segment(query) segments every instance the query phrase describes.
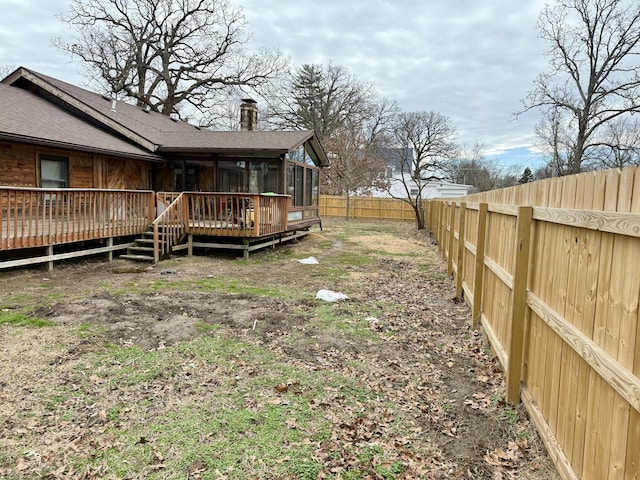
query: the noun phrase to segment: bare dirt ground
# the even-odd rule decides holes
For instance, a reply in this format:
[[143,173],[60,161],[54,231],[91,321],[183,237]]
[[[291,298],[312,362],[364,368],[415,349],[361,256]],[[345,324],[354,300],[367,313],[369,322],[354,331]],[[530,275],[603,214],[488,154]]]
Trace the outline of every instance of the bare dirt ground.
[[[0,306],[5,312],[32,306],[29,314],[55,322],[59,327],[39,329],[0,325],[1,362],[0,387],[0,438],[6,438],[3,449],[19,443],[10,439],[42,435],[50,426],[45,413],[34,409],[31,426],[17,421],[37,403],[33,398],[50,384],[71,381],[73,369],[83,358],[108,344],[158,349],[186,342],[201,334],[196,324],[203,319],[227,334],[269,349],[295,367],[327,370],[358,380],[365,388],[375,391],[411,421],[413,429],[389,441],[405,453],[410,442],[413,458],[402,457],[407,466],[396,478],[505,479],[553,480],[558,476],[522,406],[510,408],[503,403],[504,386],[501,372],[481,332],[469,326],[469,308],[454,298],[454,290],[445,265],[426,232],[416,232],[412,224],[393,224],[378,228],[374,224],[328,220],[323,231],[315,231],[295,244],[256,254],[246,263],[227,254],[199,252],[195,257],[177,257],[152,267],[120,260],[110,263],[95,259],[59,265],[50,273],[38,268],[0,273]],[[309,323],[307,314],[319,301],[312,299],[318,288],[329,288],[347,293],[352,300],[335,306],[335,312],[353,316],[358,305],[368,312],[375,305],[379,315],[353,319],[355,323],[365,321],[376,341],[364,337],[325,331]],[[340,436],[317,448],[316,459],[327,466],[319,478],[339,478],[347,460],[329,454],[342,451],[340,442],[350,442],[343,425]],[[16,461],[16,456],[0,457],[0,473],[12,478],[34,478],[26,453]],[[243,286],[263,286],[298,293],[281,298],[243,291]],[[382,429],[387,413],[372,413],[368,424],[357,429]],[[55,457],[63,447],[44,438],[38,447]],[[336,267],[333,273],[297,261],[313,254],[324,268]],[[219,291],[202,291],[199,284],[219,280]],[[46,478],[100,478],[100,474],[76,476],[62,474]],[[86,425],[101,412],[88,411]],[[193,286],[184,288],[162,288],[173,283]],[[59,442],[76,437],[59,433]],[[84,328],[92,333],[85,336],[76,334]],[[165,390],[164,396],[185,394]],[[384,478],[372,472],[364,478]],[[189,381],[202,381],[195,372]],[[348,261],[356,256],[369,261]]]

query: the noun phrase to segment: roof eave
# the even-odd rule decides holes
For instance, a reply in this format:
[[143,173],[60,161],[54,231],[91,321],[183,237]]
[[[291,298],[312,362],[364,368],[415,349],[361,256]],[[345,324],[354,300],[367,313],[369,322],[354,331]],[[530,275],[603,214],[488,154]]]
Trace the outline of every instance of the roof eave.
[[310,145],[320,162],[319,167],[329,167],[329,162],[325,152],[322,146],[314,132],[313,131],[311,137],[306,140]]
[[11,141],[54,148],[100,154],[104,155],[144,160],[156,162],[164,162],[165,158],[152,154],[139,154],[112,150],[96,147],[81,145],[59,141],[8,133],[6,132],[0,132],[0,140],[7,141]]
[[205,147],[201,148],[193,147],[173,147],[169,146],[165,147],[160,146],[157,150],[158,153],[206,154],[227,155],[239,155],[246,156],[265,155],[277,157],[290,151],[286,149],[275,149],[253,148],[219,148]]

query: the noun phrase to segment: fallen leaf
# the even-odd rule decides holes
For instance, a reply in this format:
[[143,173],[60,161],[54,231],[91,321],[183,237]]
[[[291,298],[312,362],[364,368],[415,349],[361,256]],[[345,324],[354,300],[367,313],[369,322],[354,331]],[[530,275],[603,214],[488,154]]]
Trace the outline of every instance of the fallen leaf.
[[22,471],[27,469],[28,467],[28,465],[24,458],[19,458],[17,461],[15,468],[16,471]]

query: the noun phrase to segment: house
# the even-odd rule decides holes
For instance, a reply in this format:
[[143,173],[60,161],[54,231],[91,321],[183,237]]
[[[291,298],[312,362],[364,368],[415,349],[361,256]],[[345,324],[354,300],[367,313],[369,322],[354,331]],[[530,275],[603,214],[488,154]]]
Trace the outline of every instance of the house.
[[[242,131],[227,132],[209,131],[61,81],[25,68],[19,68],[0,82],[0,221],[2,228],[0,249],[0,267],[46,262],[83,254],[129,250],[129,257],[156,261],[173,251],[201,247],[242,249],[246,257],[251,250],[305,234],[312,225],[320,224],[318,209],[320,169],[329,162],[313,131],[256,131],[258,111],[254,101],[245,98],[241,107]],[[72,243],[82,251],[74,254]],[[87,249],[90,242],[102,244]]]
[[[383,148],[380,155],[386,162],[385,181],[388,185],[388,190],[377,188],[369,189],[369,194],[374,197],[414,198],[420,193],[420,186],[407,174],[413,163],[413,150],[409,148]],[[467,195],[474,187],[470,185],[458,184],[436,179],[423,181],[422,186],[421,197],[425,199],[434,198],[449,198]]]

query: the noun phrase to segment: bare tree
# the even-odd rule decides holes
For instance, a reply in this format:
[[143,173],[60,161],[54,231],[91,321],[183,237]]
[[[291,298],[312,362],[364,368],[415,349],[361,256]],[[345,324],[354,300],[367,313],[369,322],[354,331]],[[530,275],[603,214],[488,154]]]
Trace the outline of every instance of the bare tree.
[[397,109],[395,103],[383,99],[378,102],[369,102],[369,107],[362,117],[348,117],[341,126],[335,129],[330,137],[324,139],[323,145],[330,158],[330,166],[326,169],[323,178],[323,188],[326,193],[337,195],[344,195],[346,199],[346,218],[349,219],[350,199],[354,193],[365,193],[373,188],[384,174],[386,167],[385,159],[382,154],[383,148],[389,144],[388,128],[391,120]]
[[455,160],[452,160],[444,166],[445,178],[454,183],[472,185],[474,192],[481,192],[511,186],[515,184],[517,179],[513,171],[507,169],[498,162],[486,159],[482,153],[482,144],[477,143],[469,150],[465,149],[461,149]]
[[607,124],[595,150],[596,154],[592,160],[592,165],[594,169],[611,168],[623,168],[629,166],[636,166],[640,165],[640,122],[635,118],[625,116],[617,119]]
[[54,45],[84,62],[91,78],[111,93],[134,99],[137,105],[165,114],[198,115],[206,124],[208,116],[230,89],[243,87],[258,88],[275,78],[286,67],[286,62],[277,51],[262,51],[256,54],[248,53],[246,46],[249,39],[245,19],[240,9],[233,8],[229,0],[73,0],[70,11],[58,17],[75,29],[76,37],[71,43],[54,38]]
[[[409,203],[414,210],[418,229],[425,229],[423,202],[423,194],[428,182],[442,178],[447,164],[457,155],[458,147],[455,141],[456,131],[449,118],[437,112],[415,111],[413,112],[402,112],[397,115],[393,125],[393,132],[395,143],[402,148],[408,149],[414,154],[409,157],[401,156],[399,163],[399,176],[392,178],[389,185],[388,192],[393,196]],[[403,194],[394,194],[394,185],[399,186]]]
[[7,65],[9,64],[0,66],[0,79],[4,78],[17,69],[18,67],[14,65]]
[[537,26],[540,37],[549,43],[549,71],[543,73],[535,80],[533,88],[524,101],[525,111],[539,107],[547,112],[557,110],[564,125],[559,126],[572,137],[564,143],[572,149],[565,159],[571,161],[559,172],[568,174],[579,173],[590,151],[600,146],[597,139],[602,128],[614,119],[640,111],[640,66],[637,62],[637,56],[640,52],[640,4],[631,0],[556,0],[553,4],[545,7],[540,16]]
[[582,158],[578,161],[575,156],[576,148],[576,138],[571,123],[562,119],[562,113],[558,108],[554,108],[545,113],[535,127],[535,132],[539,140],[537,146],[545,155],[547,159],[547,172],[548,176],[553,177],[561,176],[584,170],[586,161],[586,157],[590,154],[589,150],[583,152]]

